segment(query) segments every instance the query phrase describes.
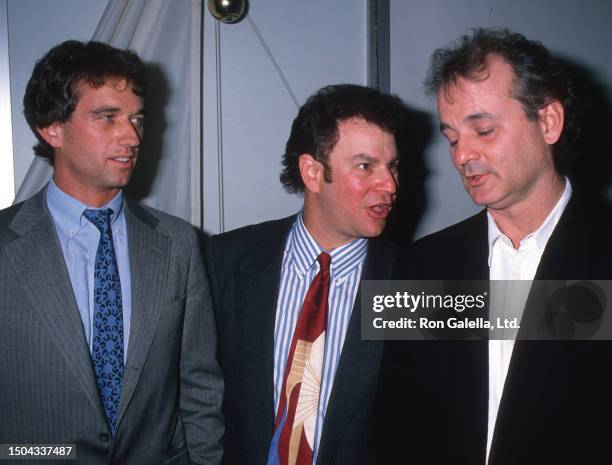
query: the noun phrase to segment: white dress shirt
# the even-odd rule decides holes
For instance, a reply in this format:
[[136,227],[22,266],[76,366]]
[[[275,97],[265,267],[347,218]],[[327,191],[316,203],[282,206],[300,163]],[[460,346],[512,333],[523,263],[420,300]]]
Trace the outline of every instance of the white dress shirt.
[[[571,196],[572,190],[569,179],[565,178],[565,190],[547,217],[537,230],[527,235],[520,243],[518,249],[514,248],[511,240],[501,232],[492,216],[488,212],[488,232],[490,280],[512,281],[517,280],[529,281],[533,280],[545,247]],[[515,341],[510,340],[489,340],[489,390],[488,413],[487,460],[488,461],[496,420]],[[517,308],[524,309],[530,286],[523,284],[514,285],[509,283],[497,283],[492,289],[491,301],[493,309],[496,302],[503,301],[503,304]],[[493,289],[499,290],[498,295],[494,295]]]

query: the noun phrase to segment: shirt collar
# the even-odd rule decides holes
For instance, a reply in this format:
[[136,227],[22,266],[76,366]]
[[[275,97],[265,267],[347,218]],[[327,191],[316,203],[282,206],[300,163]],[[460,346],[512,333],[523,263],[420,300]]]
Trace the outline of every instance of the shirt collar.
[[[59,229],[65,234],[70,235],[70,232],[79,230],[85,224],[89,224],[89,221],[83,216],[84,210],[90,207],[74,198],[63,191],[57,186],[53,179],[48,182],[46,196],[47,206]],[[99,209],[111,208],[113,212],[110,223],[114,223],[123,213],[123,194],[121,189],[112,200]]]
[[[308,231],[303,222],[303,216],[301,211],[297,217],[292,227],[289,237],[288,249],[291,261],[299,274],[303,275],[314,266],[317,266],[317,258],[320,253],[324,251]],[[327,252],[331,255],[332,259],[331,261],[330,272],[334,279],[342,277],[349,273],[363,262],[367,253],[367,239],[363,238],[359,238]]]
[[[561,196],[547,217],[537,230],[527,235],[521,242],[521,244],[528,240],[532,239],[539,248],[543,249],[548,241],[553,232],[555,227],[567,205],[572,194],[572,188],[569,179],[565,176],[565,187]],[[488,241],[489,249],[488,264],[491,265],[492,253],[493,247],[498,240],[504,240],[511,244],[510,240],[498,227],[491,214],[487,210],[488,230]]]

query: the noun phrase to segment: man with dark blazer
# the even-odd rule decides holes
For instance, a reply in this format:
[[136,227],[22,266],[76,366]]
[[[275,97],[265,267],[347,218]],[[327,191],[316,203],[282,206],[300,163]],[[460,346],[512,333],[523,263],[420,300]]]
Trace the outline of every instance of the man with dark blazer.
[[[398,158],[395,137],[403,105],[399,99],[365,87],[350,85],[335,85],[323,88],[308,99],[294,121],[283,159],[282,182],[287,190],[304,194],[304,207],[296,216],[246,227],[210,238],[207,257],[219,337],[219,355],[226,386],[224,409],[226,427],[224,463],[229,465],[302,464],[375,464],[372,437],[373,404],[382,349],[380,341],[362,341],[360,328],[359,279],[385,279],[390,277],[393,253],[388,245],[376,238],[382,231],[397,193],[397,170]],[[278,441],[280,415],[278,406],[284,390],[283,382],[297,320],[301,317],[306,292],[322,266],[316,262],[323,254],[331,257],[327,326],[322,367],[312,369],[315,387],[310,409],[304,421],[292,423],[299,433],[303,427],[304,449],[293,450],[300,458],[283,459]],[[305,380],[301,384],[300,393],[308,387]]]
[[[221,462],[223,425],[221,409],[223,382],[215,356],[216,334],[208,284],[195,232],[187,222],[131,201],[121,193],[135,166],[143,130],[143,97],[146,86],[144,65],[136,54],[96,42],[67,41],[51,49],[36,65],[24,95],[25,116],[39,141],[35,152],[49,158],[54,167],[53,179],[35,197],[0,212],[0,443],[7,463],[37,463],[44,451],[42,445],[68,445],[47,452],[56,463],[148,465],[159,464],[212,464]],[[33,445],[38,447],[8,449],[9,445]]]
[[[455,47],[435,51],[426,85],[437,97],[441,133],[449,140],[452,160],[470,197],[486,209],[470,218],[417,241],[407,255],[400,259],[395,276],[399,280],[609,280],[612,276],[611,217],[573,192],[566,171],[577,124],[571,84],[562,68],[543,45],[507,30],[479,29],[464,36]],[[387,342],[380,392],[380,411],[386,419],[382,463],[457,464],[560,464],[599,463],[611,460],[608,443],[611,433],[612,404],[610,400],[612,351],[611,341],[518,340]],[[539,312],[532,295],[527,298],[522,322]]]

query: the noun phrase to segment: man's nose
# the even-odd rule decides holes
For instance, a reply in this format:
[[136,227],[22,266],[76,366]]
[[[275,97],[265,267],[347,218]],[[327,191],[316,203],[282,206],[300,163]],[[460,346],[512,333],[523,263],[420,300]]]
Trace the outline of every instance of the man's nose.
[[136,127],[134,123],[129,120],[122,123],[120,130],[119,145],[126,147],[139,147],[142,137],[142,131]]
[[381,175],[380,184],[380,189],[393,195],[397,192],[398,188],[398,177],[396,169],[393,169],[386,167]]
[[461,167],[465,165],[471,161],[479,158],[479,153],[477,149],[471,141],[466,138],[461,138],[456,141],[455,144],[451,149],[451,153],[454,163],[457,167]]

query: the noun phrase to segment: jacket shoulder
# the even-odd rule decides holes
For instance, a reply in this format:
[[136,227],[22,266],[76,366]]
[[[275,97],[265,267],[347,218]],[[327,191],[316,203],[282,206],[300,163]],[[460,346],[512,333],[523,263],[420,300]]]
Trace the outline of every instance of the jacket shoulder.
[[246,226],[210,237],[207,242],[205,255],[209,263],[217,269],[231,270],[240,264],[248,263],[252,260],[258,263],[265,257],[271,260],[278,254],[282,252],[287,236],[295,220],[296,215],[281,219],[273,220]]
[[209,247],[217,249],[243,251],[253,250],[253,248],[274,245],[280,242],[284,242],[296,217],[296,215],[288,217],[246,226],[213,236],[209,240]]
[[40,193],[26,200],[1,210],[0,211],[0,243],[3,244],[24,233],[27,228],[39,221],[43,211],[39,208],[40,200]]
[[197,231],[195,227],[187,221],[178,217],[128,199],[127,201],[128,221],[136,219],[155,230],[158,233],[165,235],[176,245],[183,244],[188,247],[192,247],[195,242],[198,242]]
[[22,203],[20,203],[0,210],[0,231],[3,231],[8,228],[14,218],[21,207]]
[[486,261],[486,255],[488,248],[488,239],[486,210],[464,220],[439,231],[426,236],[418,240],[400,256],[395,267],[394,278],[399,279],[477,279],[484,273],[482,269]]
[[155,208],[147,206],[138,202],[128,199],[127,201],[127,205],[131,212],[140,219],[146,222],[160,222],[164,224],[169,224],[176,225],[179,227],[193,227],[190,223],[183,219],[171,214],[169,214]]
[[486,225],[486,212],[483,210],[477,214],[441,230],[430,234],[418,240],[413,244],[412,249],[417,251],[421,249],[427,250],[431,249],[438,250],[444,250],[450,247],[454,247],[459,242],[463,243],[473,241],[483,234],[487,232]]

